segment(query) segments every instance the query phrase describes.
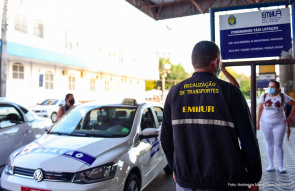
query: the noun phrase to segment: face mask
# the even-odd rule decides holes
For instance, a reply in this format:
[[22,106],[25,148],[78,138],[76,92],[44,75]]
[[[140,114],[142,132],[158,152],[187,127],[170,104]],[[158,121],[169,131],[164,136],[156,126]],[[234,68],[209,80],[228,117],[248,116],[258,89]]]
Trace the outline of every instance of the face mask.
[[221,62],[219,62],[219,66],[215,75],[217,77],[218,77],[221,71]]
[[275,94],[275,89],[274,88],[270,88],[269,86],[268,90],[269,94]]
[[75,101],[76,100],[72,99],[68,101],[70,102],[69,103],[72,105],[74,105]]

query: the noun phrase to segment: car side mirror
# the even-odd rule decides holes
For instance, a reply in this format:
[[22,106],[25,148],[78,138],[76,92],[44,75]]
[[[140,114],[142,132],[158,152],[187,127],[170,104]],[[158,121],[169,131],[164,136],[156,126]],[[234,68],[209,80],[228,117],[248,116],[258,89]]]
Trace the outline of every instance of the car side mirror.
[[149,138],[154,138],[159,136],[159,131],[157,129],[151,128],[147,128],[143,130],[142,133],[141,135],[140,133],[140,139]]

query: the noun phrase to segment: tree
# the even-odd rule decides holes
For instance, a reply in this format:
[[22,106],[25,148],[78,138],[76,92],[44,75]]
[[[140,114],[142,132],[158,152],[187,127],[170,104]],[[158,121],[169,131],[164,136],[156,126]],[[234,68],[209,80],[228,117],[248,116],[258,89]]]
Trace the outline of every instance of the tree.
[[180,63],[177,65],[172,65],[169,59],[160,58],[159,61],[160,80],[156,81],[146,81],[145,83],[146,91],[154,89],[157,89],[158,87],[162,87],[162,75],[163,67],[164,63],[168,63],[171,65],[171,69],[169,73],[167,73],[167,75],[165,79],[165,89],[169,89],[176,84],[181,81],[188,78],[191,75],[189,74],[188,74]]
[[[227,71],[234,77],[235,77],[238,82],[240,86],[240,89],[243,94],[245,97],[245,99],[250,99],[250,91],[251,87],[250,82],[250,77],[249,77],[244,74],[239,74],[234,70],[230,68],[226,68]],[[225,81],[229,81],[228,80],[222,72],[221,72],[219,76],[219,78]]]
[[146,91],[150,90],[157,89],[157,85],[156,81],[145,81],[145,89]]

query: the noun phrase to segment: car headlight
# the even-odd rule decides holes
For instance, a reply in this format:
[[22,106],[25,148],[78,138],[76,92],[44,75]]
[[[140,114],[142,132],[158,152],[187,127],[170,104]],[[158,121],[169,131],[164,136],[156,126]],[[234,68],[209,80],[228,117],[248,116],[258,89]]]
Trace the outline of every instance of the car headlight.
[[115,174],[117,165],[112,164],[109,164],[105,165],[82,171],[77,173],[76,174],[73,181],[75,183],[85,184],[92,183],[109,179],[113,178]]
[[6,165],[5,170],[6,174],[13,175],[14,173],[14,168],[11,164],[9,160]]

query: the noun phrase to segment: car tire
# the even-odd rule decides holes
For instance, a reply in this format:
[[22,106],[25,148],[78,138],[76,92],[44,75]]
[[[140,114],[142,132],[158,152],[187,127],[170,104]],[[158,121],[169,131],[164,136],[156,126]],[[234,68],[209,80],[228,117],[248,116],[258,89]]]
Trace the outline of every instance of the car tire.
[[139,181],[138,177],[134,174],[131,173],[128,177],[125,184],[124,189],[124,191],[138,191],[140,190]]
[[54,111],[51,115],[51,119],[54,124],[57,120],[57,113],[55,112]]
[[170,165],[166,165],[164,168],[164,172],[167,174],[172,174],[173,172],[169,166]]

